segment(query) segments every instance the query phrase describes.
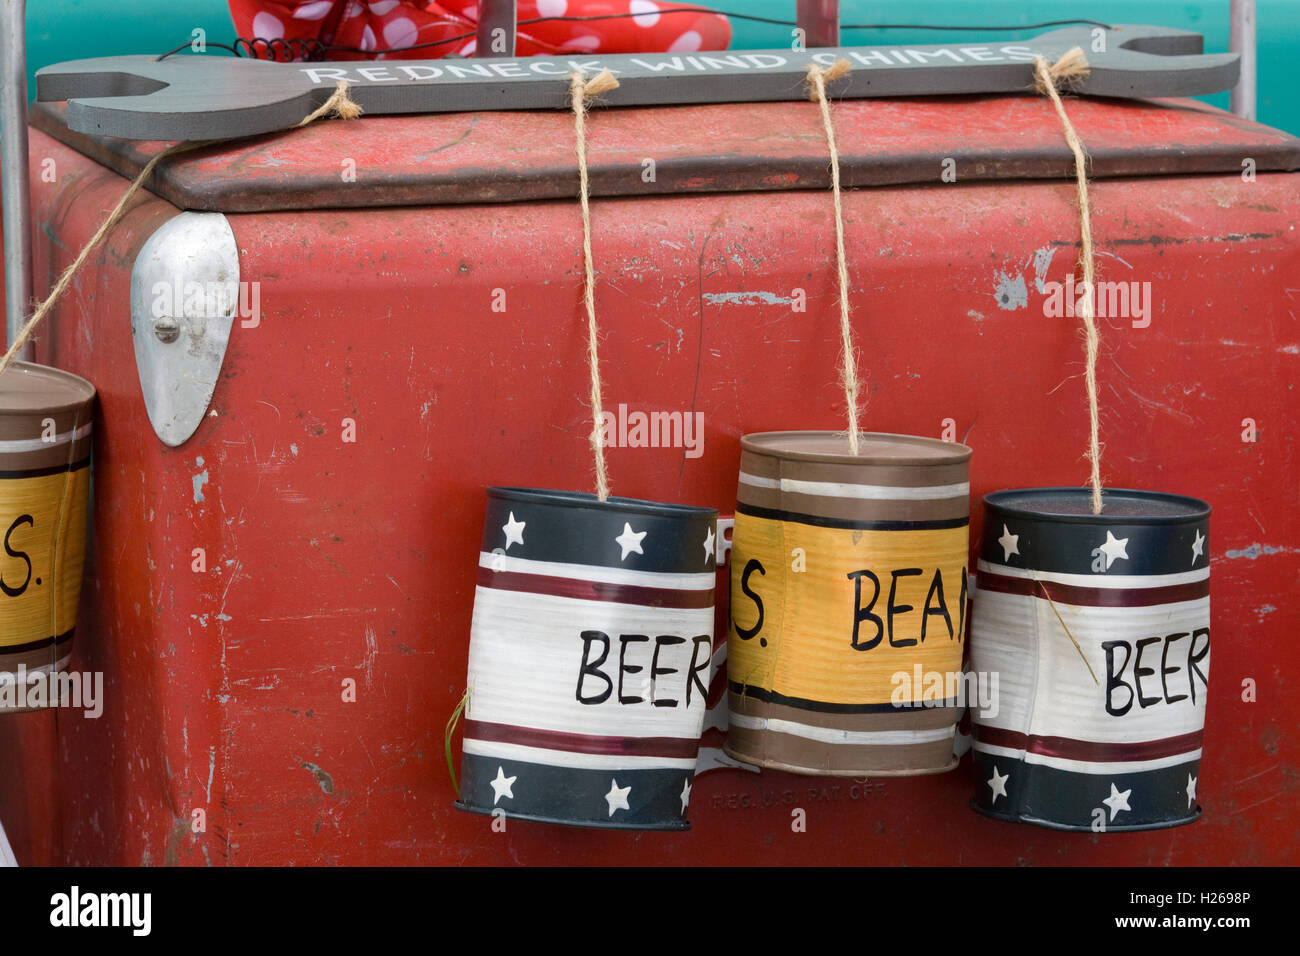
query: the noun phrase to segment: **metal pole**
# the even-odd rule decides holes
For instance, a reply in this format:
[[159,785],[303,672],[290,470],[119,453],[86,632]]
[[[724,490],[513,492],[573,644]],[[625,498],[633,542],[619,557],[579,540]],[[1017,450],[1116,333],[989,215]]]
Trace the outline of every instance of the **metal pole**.
[[474,56],[479,57],[514,57],[516,50],[516,0],[480,0],[478,7],[478,22]]
[[1230,10],[1230,51],[1240,54],[1240,77],[1230,96],[1230,108],[1232,113],[1252,120],[1256,118],[1257,68],[1256,43],[1256,0],[1232,0]]
[[[28,166],[27,92],[25,46],[25,0],[0,0],[0,147],[0,190],[3,196],[4,272],[7,341],[12,342],[23,325],[32,294],[30,223],[30,200]],[[26,360],[31,358],[32,346],[29,341],[16,357]]]
[[798,26],[804,31],[806,47],[810,48],[839,46],[839,0],[796,0],[796,15]]

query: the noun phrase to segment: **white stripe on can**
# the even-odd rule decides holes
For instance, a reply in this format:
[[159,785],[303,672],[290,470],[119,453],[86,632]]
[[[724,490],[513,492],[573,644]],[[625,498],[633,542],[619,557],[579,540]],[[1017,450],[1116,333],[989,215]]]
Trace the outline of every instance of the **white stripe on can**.
[[531,574],[608,584],[658,588],[672,590],[711,590],[716,584],[716,572],[712,570],[694,573],[655,572],[533,560],[490,552],[480,552],[479,566],[493,571]]
[[763,718],[733,712],[730,716],[730,725],[751,730],[780,733],[829,744],[861,746],[898,746],[941,742],[954,739],[955,726],[925,730],[868,731],[852,731],[826,727],[814,726],[776,718]]
[[1091,575],[1041,571],[1011,567],[979,560],[977,566],[979,571],[1009,577],[1090,588],[1125,589],[1143,590],[1198,582],[1209,579],[1209,567],[1191,571],[1164,575],[1113,575],[1105,572]]
[[679,758],[618,754],[593,754],[549,749],[502,742],[480,740],[467,737],[463,740],[463,752],[473,755],[504,760],[513,760],[537,764],[577,769],[633,770],[638,769],[681,769],[691,771],[695,769],[696,762],[695,758]]
[[49,441],[43,438],[23,439],[12,439],[0,440],[0,453],[20,453],[38,451],[82,439],[89,435],[92,429],[92,423],[87,423],[75,430],[56,434]]
[[901,487],[840,482],[828,482],[783,478],[769,478],[740,472],[739,483],[795,494],[863,500],[939,500],[969,496],[969,482],[927,486],[911,486]]
[[[1202,680],[1187,672],[1194,632],[1209,623],[1209,598],[1144,607],[1081,607],[1057,602],[1055,606],[1030,596],[980,590],[971,626],[971,670],[999,675],[996,717],[974,716],[977,724],[1033,735],[1118,744],[1175,737],[1203,730],[1207,695]],[[1136,640],[1160,636],[1162,644],[1146,644],[1141,661],[1144,694],[1160,693],[1160,703],[1141,708],[1135,687]],[[1112,651],[1128,690],[1108,687],[1107,659],[1102,644],[1113,641],[1126,641],[1129,657]],[[1121,719],[1106,710],[1108,688],[1116,708],[1134,699]],[[1195,666],[1208,677],[1211,654],[1208,650]],[[1185,633],[1173,644],[1175,656],[1169,655],[1164,637]],[[1171,695],[1184,694],[1184,700],[1165,702],[1165,687]],[[1068,635],[1057,618],[1058,612],[1070,629]],[[1161,667],[1169,668],[1162,684]],[[1190,683],[1195,680],[1194,704]]]
[[1023,761],[1027,764],[1040,765],[1060,770],[1097,775],[1112,775],[1157,770],[1201,759],[1202,748],[1195,748],[1184,753],[1156,758],[1128,761],[1086,761],[1027,752],[1015,749],[978,741],[973,741],[972,746],[976,751]]
[[[695,609],[655,608],[480,587],[476,588],[470,638],[468,682],[471,691],[467,719],[545,730],[624,737],[660,737],[699,738],[707,697],[693,684],[689,709],[684,703],[693,653],[700,684],[710,686],[712,648],[701,644],[697,654],[693,637],[713,634],[714,606]],[[585,646],[581,632],[596,628],[610,638],[609,652],[598,668],[611,681],[610,694],[601,704],[581,704],[577,693]],[[582,697],[598,697],[606,688],[606,680],[589,673],[582,676]],[[656,645],[660,674],[652,688],[648,683]],[[624,696],[647,698],[636,705],[618,702],[620,678]],[[656,644],[659,634],[685,638],[682,644]],[[604,642],[591,644],[589,664],[600,658]],[[625,650],[621,635],[647,636],[648,640],[628,643]],[[678,701],[675,707],[653,706],[650,698]]]

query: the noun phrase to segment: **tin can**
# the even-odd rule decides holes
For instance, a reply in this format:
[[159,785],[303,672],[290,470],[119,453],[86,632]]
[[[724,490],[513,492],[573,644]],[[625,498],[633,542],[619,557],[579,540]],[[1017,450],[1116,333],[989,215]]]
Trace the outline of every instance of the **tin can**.
[[489,488],[472,622],[462,763],[461,809],[571,825],[633,829],[684,829],[711,673],[716,559],[716,510],[703,508],[539,489]]
[[972,614],[971,665],[976,672],[999,675],[996,707],[973,711],[973,758],[979,777],[974,809],[995,817],[1069,830],[1146,830],[1189,823],[1200,814],[1197,796],[1210,658],[1208,503],[1193,498],[1143,491],[1106,489],[1101,514],[1092,514],[1090,491],[1079,487],[999,491],[984,497],[985,516]]
[[0,560],[0,713],[40,709],[53,703],[50,676],[65,669],[71,653],[83,572],[90,487],[91,432],[96,389],[89,382],[69,372],[25,362],[14,362],[0,377],[0,532],[3,536]]
[[729,725],[726,753],[747,763],[809,775],[844,776],[925,774],[952,768],[966,614],[969,541],[969,447],[919,436],[863,434],[858,456],[849,454],[846,436],[829,432],[762,432],[743,438],[731,563],[731,618],[728,639]]

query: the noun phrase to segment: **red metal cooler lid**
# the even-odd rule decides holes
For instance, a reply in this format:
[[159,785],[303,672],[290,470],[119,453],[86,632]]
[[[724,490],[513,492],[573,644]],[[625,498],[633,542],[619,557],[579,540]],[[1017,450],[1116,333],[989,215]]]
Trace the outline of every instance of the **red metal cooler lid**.
[[[572,115],[559,111],[467,113],[323,121],[303,129],[219,145],[181,155],[158,166],[149,188],[180,208],[225,212],[509,202],[576,197]],[[617,196],[829,188],[829,170],[823,128],[812,103],[777,103],[595,109],[588,124],[591,195]],[[841,100],[833,108],[846,188],[915,184],[951,189],[940,179],[945,159],[955,160],[957,181],[1073,178],[1073,161],[1050,103],[1044,97],[1022,96]],[[1072,98],[1068,111],[1089,152],[1092,178],[1239,173],[1247,156],[1259,171],[1300,170],[1300,139],[1191,100],[1133,101]],[[165,144],[90,137],[67,129],[63,103],[36,103],[32,110],[32,125],[131,179]],[[343,158],[355,162],[356,181],[343,181]],[[647,158],[654,161],[654,177],[645,176]]]

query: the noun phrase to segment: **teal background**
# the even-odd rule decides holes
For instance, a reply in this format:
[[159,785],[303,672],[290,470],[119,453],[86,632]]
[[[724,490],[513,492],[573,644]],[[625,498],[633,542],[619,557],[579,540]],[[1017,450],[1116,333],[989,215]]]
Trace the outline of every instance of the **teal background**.
[[[165,51],[188,41],[195,27],[206,29],[208,41],[227,43],[233,38],[233,28],[225,0],[49,0],[28,0],[28,71],[59,61],[105,55]],[[1205,35],[1207,52],[1227,51],[1229,30],[1229,0],[940,0],[927,4],[880,0],[842,0],[842,23],[916,22],[951,25],[1010,25],[1076,17],[1103,21],[1156,24],[1194,30]],[[1300,135],[1300,99],[1294,61],[1300,53],[1300,0],[1258,0],[1258,120]],[[959,39],[973,43],[996,38],[1023,38],[1041,31],[946,32],[907,30],[850,30],[842,33],[844,44],[867,45],[938,43]],[[792,40],[789,27],[733,20],[733,48],[787,48]],[[707,5],[725,10],[793,20],[795,0],[712,0]],[[1204,98],[1227,109],[1227,93]]]

